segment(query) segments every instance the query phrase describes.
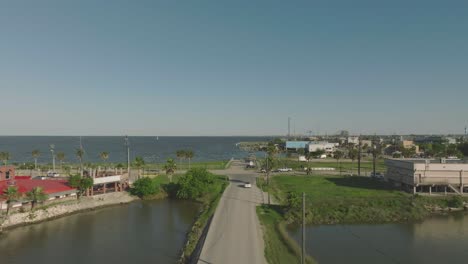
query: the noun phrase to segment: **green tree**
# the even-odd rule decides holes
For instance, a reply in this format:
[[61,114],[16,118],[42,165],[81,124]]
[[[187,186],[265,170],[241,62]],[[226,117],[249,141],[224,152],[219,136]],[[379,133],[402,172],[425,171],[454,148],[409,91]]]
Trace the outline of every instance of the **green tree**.
[[170,159],[167,159],[165,166],[164,164],[164,169],[169,178],[170,182],[172,182],[172,177],[176,170],[177,170],[177,166],[173,159],[169,158]]
[[352,167],[354,167],[354,161],[358,158],[359,152],[358,150],[353,147],[351,147],[348,152],[348,157],[351,159],[352,163]]
[[11,203],[15,201],[19,198],[20,194],[19,196],[18,188],[14,186],[9,186],[11,187],[6,188],[3,193],[3,196],[6,201],[7,205],[7,208],[6,215],[9,215],[9,212],[11,207]]
[[185,158],[188,159],[188,164],[189,166],[188,167],[190,171],[191,163],[190,165],[191,161],[191,160],[194,156],[194,152],[191,150],[186,150],[185,153]]
[[80,164],[80,174],[83,175],[83,164],[84,150],[81,148],[77,149],[76,148],[75,154],[79,160]]
[[38,158],[40,155],[40,151],[37,149],[36,149],[31,152],[33,153],[31,153],[34,160],[34,169],[37,169],[37,162]]
[[466,158],[468,155],[468,142],[465,142],[458,145],[458,149]]
[[109,153],[107,152],[101,152],[100,155],[101,160],[105,163],[106,163],[109,158]]
[[63,152],[58,152],[56,156],[60,163],[60,169],[64,168],[63,167],[63,162],[65,159],[65,153]]
[[42,187],[35,187],[30,191],[26,193],[28,199],[31,200],[31,209],[34,209],[35,205],[39,202],[43,202],[43,201],[47,200],[48,196],[46,193],[45,194]]
[[179,160],[179,162],[182,162],[182,158],[183,160],[186,156],[185,150],[177,150],[176,152],[176,156]]
[[73,175],[69,177],[69,181],[68,181],[70,186],[77,189],[78,191],[77,195],[77,199],[81,199],[80,198],[88,189],[93,187],[93,179],[89,177],[83,177],[80,175]]
[[139,196],[141,198],[147,197],[148,196],[157,194],[159,191],[159,186],[156,180],[146,177],[144,177],[137,180],[133,183],[133,186],[130,191],[133,195]]
[[340,160],[344,157],[344,153],[340,150],[336,150],[334,153],[334,157],[337,161],[337,166],[339,163],[339,172],[341,176],[341,169],[342,171],[341,164]]
[[140,169],[145,165],[145,161],[144,161],[143,157],[139,156],[137,156],[134,161],[133,164],[133,166],[139,169]]
[[401,148],[401,152],[404,157],[406,158],[410,158],[414,157],[416,153],[416,149],[415,146],[410,147],[412,148]]
[[10,153],[8,152],[0,152],[0,160],[2,160],[3,164],[6,166],[11,157],[10,158]]
[[179,188],[177,192],[177,198],[182,199],[195,199],[199,198],[209,192],[215,180],[215,176],[203,168],[196,168],[188,171],[180,178],[178,182]]

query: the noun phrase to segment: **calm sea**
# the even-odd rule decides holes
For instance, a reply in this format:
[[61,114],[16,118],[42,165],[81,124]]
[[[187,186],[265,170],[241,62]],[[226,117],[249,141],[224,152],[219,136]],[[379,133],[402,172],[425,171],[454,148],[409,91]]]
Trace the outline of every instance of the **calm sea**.
[[[195,155],[193,161],[210,161],[227,160],[231,158],[242,158],[249,154],[236,147],[236,143],[243,141],[260,141],[272,139],[267,137],[158,137],[129,137],[132,160],[137,156],[142,156],[146,162],[164,162],[167,158],[171,157],[175,158],[175,151],[182,149],[189,149],[193,151]],[[11,158],[10,163],[21,163],[33,161],[31,153],[34,149],[40,150],[41,154],[38,160],[41,163],[51,163],[51,159],[50,145],[55,145],[55,152],[64,152],[66,157],[65,162],[72,163],[78,163],[75,153],[76,149],[80,147],[80,137],[56,136],[0,136],[0,151],[6,151],[10,153]],[[85,153],[84,162],[100,162],[99,152],[109,152],[109,162],[117,163],[126,161],[126,148],[124,142],[124,137],[103,136],[97,137],[82,137],[81,140]]]

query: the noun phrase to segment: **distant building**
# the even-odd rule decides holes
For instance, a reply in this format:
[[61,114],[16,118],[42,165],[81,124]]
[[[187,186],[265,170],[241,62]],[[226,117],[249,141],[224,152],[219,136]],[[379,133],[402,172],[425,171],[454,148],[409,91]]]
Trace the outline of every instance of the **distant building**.
[[287,141],[286,144],[286,149],[291,150],[293,150],[306,149],[307,145],[310,142],[308,141]]
[[410,140],[403,140],[401,141],[400,142],[401,146],[406,149],[410,149],[414,147],[415,148],[415,152],[417,153],[421,152],[419,150],[419,146],[414,144],[414,141]]
[[359,143],[359,137],[357,136],[348,136],[346,142],[349,144],[353,144],[358,145]]
[[460,194],[464,194],[468,185],[468,163],[463,163],[459,160],[447,160],[443,159],[439,160],[411,159],[386,159],[385,163],[387,167],[386,179],[404,188],[404,189],[413,193],[422,192],[428,193],[430,194],[434,192],[447,194],[449,192]]
[[13,179],[14,179],[15,175],[15,167],[13,166],[0,166],[0,181],[8,180]]
[[[13,166],[1,166],[0,171],[2,176],[0,182],[0,193],[3,193],[8,187],[16,187],[20,196],[17,201],[12,204],[12,208],[17,208],[29,204],[30,202],[26,197],[26,193],[37,187],[41,187],[43,189],[44,193],[48,195],[47,201],[75,196],[77,191],[76,189],[69,186],[67,180],[39,180],[33,179],[29,176],[19,176],[15,175],[15,170]],[[4,197],[0,196],[0,210],[4,210],[7,209],[7,204]]]
[[318,150],[323,150],[327,153],[331,153],[335,152],[336,148],[338,145],[338,143],[330,143],[325,141],[321,141],[319,142],[309,142],[307,146],[308,152],[315,152]]

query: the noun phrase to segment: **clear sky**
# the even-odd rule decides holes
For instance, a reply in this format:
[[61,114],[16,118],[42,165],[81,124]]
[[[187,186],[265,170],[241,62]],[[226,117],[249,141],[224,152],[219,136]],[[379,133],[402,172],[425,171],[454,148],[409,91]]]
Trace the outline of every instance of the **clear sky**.
[[53,1],[0,1],[0,61],[1,135],[267,135],[287,133],[287,116],[292,117],[296,133],[333,133],[342,129],[355,133],[461,133],[468,122],[468,1],[251,1],[202,1],[99,1]]

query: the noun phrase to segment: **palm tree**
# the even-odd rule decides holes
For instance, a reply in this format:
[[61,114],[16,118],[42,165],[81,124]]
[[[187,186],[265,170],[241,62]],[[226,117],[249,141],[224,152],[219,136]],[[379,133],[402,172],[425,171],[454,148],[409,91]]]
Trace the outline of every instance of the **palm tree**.
[[57,158],[60,162],[60,169],[62,170],[63,161],[65,160],[65,153],[63,152],[58,152],[56,156]]
[[45,201],[48,197],[49,196],[45,193],[44,192],[42,187],[36,187],[34,188],[26,194],[29,200],[30,198],[31,202],[31,209],[34,209],[34,206],[39,202]]
[[8,162],[9,159],[10,161],[10,153],[8,152],[0,152],[0,160],[2,160],[3,164],[6,166]]
[[80,174],[83,175],[83,162],[84,150],[81,148],[78,149],[77,148],[75,153],[80,162]]
[[[348,156],[351,160],[352,161],[352,165],[351,168],[353,167],[354,163],[354,162],[358,157],[359,153],[358,150],[353,147],[350,147],[348,154]],[[352,174],[352,171],[351,172]]]
[[183,158],[184,159],[186,156],[186,151],[184,150],[177,150],[176,152],[176,156],[179,160],[179,162],[181,162]]
[[336,150],[334,154],[334,156],[337,161],[337,166],[338,164],[339,162],[339,171],[339,172],[341,176],[341,161],[340,164],[339,161],[344,157],[342,156],[344,156],[342,151],[338,150]]
[[18,188],[13,186],[11,186],[4,190],[4,192],[3,196],[6,200],[7,204],[7,209],[6,216],[7,214],[8,216],[11,205],[12,202],[16,200],[19,196]]
[[167,174],[171,183],[172,181],[172,177],[175,172],[177,168],[176,164],[173,159],[169,158],[166,163],[164,167],[164,168],[166,172],[166,176]]
[[[101,160],[105,163],[106,163],[106,162],[109,158],[109,153],[107,152],[101,152],[100,155]],[[105,167],[105,171],[107,169],[106,165]]]
[[188,160],[189,165],[188,168],[190,171],[191,164],[191,160],[194,156],[194,152],[192,150],[188,150],[186,151],[185,152],[185,158],[189,159]]
[[37,149],[36,149],[32,151],[32,156],[34,160],[35,164],[35,171],[37,168],[37,160],[40,155],[40,151]]

